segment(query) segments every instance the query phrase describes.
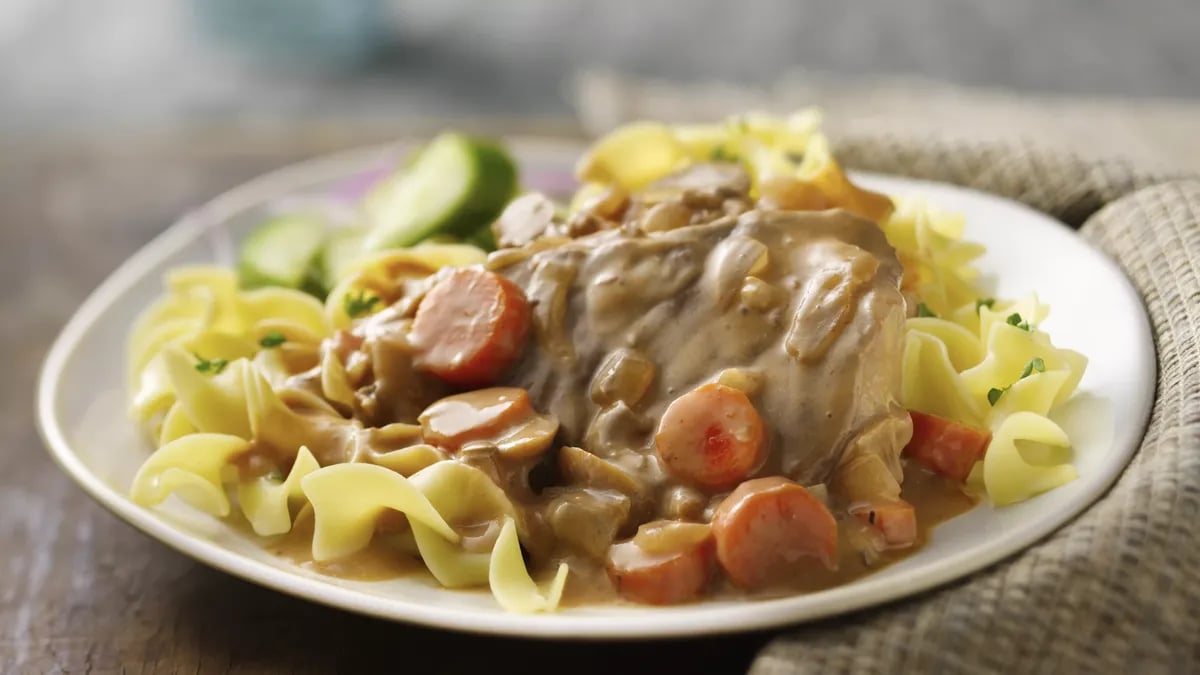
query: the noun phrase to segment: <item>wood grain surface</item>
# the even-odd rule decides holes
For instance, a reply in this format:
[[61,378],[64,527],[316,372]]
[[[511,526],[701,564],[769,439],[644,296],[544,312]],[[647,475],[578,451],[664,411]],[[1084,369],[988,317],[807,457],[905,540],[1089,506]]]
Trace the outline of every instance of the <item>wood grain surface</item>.
[[[192,561],[134,530],[86,497],[47,456],[33,422],[34,381],[44,353],[64,322],[90,291],[120,263],[184,211],[253,176],[292,161],[388,137],[388,130],[349,132],[309,127],[301,131],[210,129],[185,133],[141,133],[103,139],[10,140],[0,148],[0,317],[0,350],[4,357],[0,449],[0,673],[232,673],[509,672],[622,673],[668,668],[671,673],[743,671],[768,634],[688,641],[641,643],[543,642],[490,638],[435,631],[361,617],[262,589]],[[120,358],[121,354],[100,354],[94,358]]]

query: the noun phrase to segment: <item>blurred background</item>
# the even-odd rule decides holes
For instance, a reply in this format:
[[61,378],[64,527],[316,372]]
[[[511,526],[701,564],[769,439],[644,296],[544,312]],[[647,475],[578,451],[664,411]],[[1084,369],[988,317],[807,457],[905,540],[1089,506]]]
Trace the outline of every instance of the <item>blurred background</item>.
[[925,0],[840,2],[836,0],[615,0],[597,3],[580,0],[5,0],[0,5],[0,126],[12,134],[67,129],[140,129],[181,124],[255,123],[302,118],[335,118],[349,124],[456,118],[571,120],[574,111],[576,74],[592,68],[680,81],[721,80],[769,87],[800,71],[854,79],[901,75],[959,84],[1068,95],[1152,97],[1200,97],[1200,40],[1196,40],[1200,9],[1194,0],[1041,0],[973,1]]

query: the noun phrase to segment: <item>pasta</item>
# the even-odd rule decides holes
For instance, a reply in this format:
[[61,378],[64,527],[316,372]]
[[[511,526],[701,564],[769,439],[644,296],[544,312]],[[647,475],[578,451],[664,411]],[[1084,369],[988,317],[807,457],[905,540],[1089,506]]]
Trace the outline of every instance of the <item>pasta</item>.
[[[907,319],[902,402],[910,409],[942,417],[970,426],[989,428],[993,435],[972,483],[984,491],[996,506],[1020,501],[1073,480],[1077,475],[1070,463],[1070,440],[1047,416],[1073,393],[1086,369],[1087,358],[1075,351],[1055,347],[1039,325],[1050,311],[1034,294],[1010,303],[983,298],[974,284],[979,275],[970,262],[983,251],[979,246],[961,243],[962,218],[942,211],[920,199],[899,198],[896,211],[883,227],[902,259],[910,261],[904,272],[926,314]],[[1029,461],[1016,444],[1035,441],[1055,451],[1041,455],[1054,461]]]
[[[324,311],[327,321],[336,328],[344,328],[350,325],[353,318],[376,311],[391,304],[402,294],[406,282],[421,280],[443,267],[468,265],[482,263],[487,257],[482,250],[474,246],[459,244],[422,244],[412,248],[390,251],[357,261],[346,273],[345,277],[330,292],[325,302]],[[355,301],[364,302],[365,310],[352,317],[348,311]]]
[[[131,331],[127,349],[133,417],[152,424],[158,449],[143,464],[130,486],[131,499],[152,507],[174,494],[193,508],[217,517],[228,517],[234,508],[228,488],[233,487],[237,506],[257,536],[276,536],[289,532],[302,503],[310,506],[314,520],[312,555],[316,561],[338,560],[363,549],[373,536],[380,512],[391,508],[407,517],[415,550],[437,581],[448,588],[490,585],[500,606],[515,612],[554,611],[566,581],[567,568],[563,564],[544,593],[535,585],[522,560],[512,505],[499,487],[478,470],[447,459],[437,448],[420,442],[420,428],[398,423],[371,430],[346,420],[330,405],[352,408],[354,394],[345,366],[332,348],[321,346],[333,326],[348,324],[344,298],[353,292],[386,292],[386,286],[426,277],[444,265],[482,262],[483,252],[464,245],[429,245],[365,260],[352,269],[324,306],[305,294],[275,287],[239,292],[233,272],[212,268],[185,268],[173,271],[166,280],[167,294],[144,312]],[[304,441],[313,437],[313,426],[323,426],[335,445],[353,446],[354,462],[321,466]],[[491,551],[465,551],[451,522],[463,526],[491,520],[498,532]],[[238,463],[256,447],[271,448],[287,470],[285,476],[276,468],[254,477],[244,477]],[[317,366],[320,397],[287,389],[290,404],[278,392],[290,379]],[[396,449],[379,453],[377,446],[397,443]]]
[[[1077,473],[1069,461],[1071,443],[1061,428],[1044,416],[1029,411],[1020,411],[1007,416],[998,426],[983,463],[983,480],[990,498],[997,505],[1004,505],[1023,500],[1077,478]],[[1032,450],[1024,452],[1017,446],[1018,442],[1036,443],[1037,457],[1026,457]]]

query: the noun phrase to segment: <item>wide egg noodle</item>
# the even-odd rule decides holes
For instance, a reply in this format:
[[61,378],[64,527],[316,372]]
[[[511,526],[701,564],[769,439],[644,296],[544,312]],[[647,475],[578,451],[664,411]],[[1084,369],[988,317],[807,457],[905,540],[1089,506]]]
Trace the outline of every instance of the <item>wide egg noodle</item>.
[[301,447],[287,476],[282,480],[269,476],[263,476],[246,481],[239,482],[237,490],[239,506],[256,534],[263,536],[279,535],[290,531],[293,523],[290,509],[291,505],[304,497],[301,485],[302,478],[321,468],[307,447]]
[[433,465],[446,459],[446,455],[432,445],[421,443],[416,443],[410,446],[384,452],[361,453],[357,455],[355,460],[378,465],[387,468],[404,476],[409,477]]
[[1045,370],[1056,370],[1068,368],[1068,364],[1050,342],[1047,334],[1036,330],[1027,330],[1005,323],[992,323],[986,342],[986,356],[978,365],[963,372],[963,380],[969,391],[985,404],[988,391],[993,388],[1002,389],[1016,382],[1035,358],[1041,358]]
[[497,601],[505,610],[516,613],[552,612],[556,610],[562,596],[569,570],[565,563],[560,563],[555,576],[543,594],[529,574],[522,556],[514,520],[506,518],[494,546],[488,571],[488,580],[491,591]]
[[320,381],[322,393],[327,400],[342,406],[347,410],[353,410],[355,399],[354,390],[351,386],[344,366],[333,349],[326,346],[323,350],[323,354],[320,363]]
[[[346,450],[352,442],[355,428],[353,423],[343,418],[326,403],[318,398],[309,407],[318,412],[308,415],[302,415],[293,410],[272,387],[268,379],[254,367],[246,367],[243,373],[245,404],[244,414],[247,418],[250,435],[260,446],[271,450],[278,455],[291,456],[306,444],[314,448],[318,456],[325,456],[323,452],[329,450]],[[293,397],[307,397],[302,393],[291,393]]]
[[[358,293],[379,296],[382,289],[392,288],[405,278],[422,279],[445,267],[457,267],[481,264],[486,261],[487,254],[480,248],[465,244],[433,244],[425,243],[410,248],[388,251],[357,261],[346,270],[345,275],[330,292],[324,304],[324,314],[329,324],[338,329],[348,328],[356,317],[350,317],[346,311],[346,299]],[[372,311],[383,309],[383,301],[373,307]]]
[[982,415],[980,407],[953,366],[945,344],[934,336],[915,330],[908,330],[906,334],[902,360],[901,401],[906,408],[946,418],[971,426],[982,427]]
[[171,408],[176,402],[176,395],[162,354],[157,354],[138,374],[129,409],[129,416],[140,422],[147,422],[159,414]]
[[208,514],[221,517],[229,515],[231,508],[224,486],[225,469],[233,459],[249,450],[251,446],[247,440],[229,434],[198,433],[182,437],[156,450],[143,464],[135,476],[130,489],[130,495],[134,502],[144,506],[153,506],[160,503],[173,493],[193,507]]
[[161,358],[176,396],[190,422],[198,431],[233,435],[246,439],[251,438],[251,434],[244,380],[245,371],[250,363],[244,359],[231,362],[220,372],[214,374],[202,373],[197,370],[195,358],[175,346],[163,350]]
[[1017,301],[1005,302],[997,302],[990,307],[982,304],[977,310],[979,318],[979,336],[981,340],[987,340],[990,335],[992,326],[998,323],[1006,323],[1009,317],[1015,314],[1020,316],[1022,322],[1026,323],[1031,327],[1036,327],[1049,316],[1049,306],[1041,303],[1036,294],[1030,294]]
[[[516,515],[516,510],[501,488],[479,469],[454,461],[442,461],[423,469],[412,476],[410,480],[429,500],[436,510],[453,526],[477,525],[489,522],[510,522]],[[421,558],[438,581],[448,587],[475,586],[488,583],[492,553],[476,553],[464,551],[456,544],[447,541],[419,523],[413,522],[412,529]]]
[[1043,416],[1047,415],[1054,406],[1058,396],[1071,376],[1069,370],[1055,370],[1046,372],[1034,373],[1016,382],[1000,396],[992,410],[991,422],[994,429],[1010,415],[1020,411],[1030,412]]
[[242,292],[239,298],[244,314],[255,324],[264,321],[278,321],[283,320],[296,325],[313,335],[322,336],[329,334],[331,329],[325,315],[322,303],[311,295],[296,290],[276,287],[269,287]]
[[404,513],[410,522],[423,524],[451,543],[459,542],[460,537],[446,522],[421,491],[407,479],[385,468],[367,464],[339,464],[321,468],[304,477],[301,488],[313,508],[315,521],[312,549],[313,560],[326,561],[344,557],[363,549],[370,541],[380,514],[387,508]]
[[189,266],[172,269],[165,274],[165,284],[169,293],[182,296],[196,294],[212,299],[204,322],[207,329],[220,332],[238,333],[244,327],[245,317],[239,302],[239,295],[237,274],[233,270],[212,266]]
[[147,309],[136,320],[127,343],[128,377],[131,389],[131,416],[144,422],[170,407],[176,396],[174,381],[181,375],[179,359],[163,353],[179,349],[187,353],[195,364],[201,358],[216,362],[231,362],[254,355],[260,351],[260,341],[269,334],[280,333],[286,340],[282,348],[289,358],[285,360],[262,359],[264,370],[270,371],[272,382],[281,383],[285,369],[291,375],[302,370],[293,366],[306,365],[303,344],[311,344],[315,361],[315,346],[331,332],[320,303],[309,295],[289,289],[271,288],[239,292],[236,274],[229,270],[213,267],[196,266],[172,270],[165,277],[166,294]]
[[[984,457],[982,474],[987,493],[994,505],[1001,506],[1021,501],[1074,480],[1079,475],[1067,459],[1070,449],[1070,440],[1062,429],[1048,418],[1031,412],[1021,411],[1008,416],[998,427]],[[1022,455],[1017,442],[1026,442],[1041,445],[1044,456],[1056,452],[1062,463],[1046,464],[1035,464]],[[1049,460],[1050,455],[1036,459]],[[1044,448],[1052,449],[1049,453]]]
[[504,492],[489,476],[479,469],[460,462],[446,460],[432,465],[411,476],[410,481],[428,498],[430,502],[447,521],[454,525],[469,525],[508,517],[516,518],[516,510]]
[[197,428],[190,422],[182,405],[176,401],[170,408],[164,417],[159,430],[156,447],[161,447],[182,437],[197,433]]
[[978,337],[966,328],[952,321],[929,317],[910,318],[906,322],[906,330],[919,332],[940,340],[945,346],[952,366],[956,371],[961,372],[976,365],[983,360],[985,354],[983,346]]
[[449,541],[432,529],[413,520],[410,525],[419,555],[428,570],[441,585],[448,588],[457,588],[479,586],[488,583],[492,553],[472,553],[464,551],[456,544]]
[[1076,390],[1085,372],[1088,362],[1087,356],[1070,349],[1058,349],[1058,353],[1068,374],[1062,386],[1058,391],[1053,403],[1053,408],[1065,402]]
[[975,283],[979,273],[972,262],[985,252],[985,248],[977,243],[961,241],[965,221],[961,214],[941,210],[920,196],[893,196],[895,210],[882,224],[886,237],[905,263],[905,275],[915,279],[915,289],[921,300],[939,316],[948,317],[979,296]]
[[[134,391],[141,391],[145,385],[142,383],[144,370],[149,366],[164,346],[196,334],[202,330],[204,325],[203,317],[207,310],[197,307],[196,315],[192,316],[166,319],[148,324],[132,332],[127,350],[127,360],[128,368],[126,380]],[[164,301],[172,300],[167,297]]]

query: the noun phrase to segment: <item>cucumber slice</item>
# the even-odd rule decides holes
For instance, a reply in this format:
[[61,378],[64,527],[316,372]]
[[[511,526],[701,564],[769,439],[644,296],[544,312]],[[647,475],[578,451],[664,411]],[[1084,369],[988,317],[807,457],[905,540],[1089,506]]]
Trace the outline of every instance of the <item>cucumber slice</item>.
[[475,232],[464,239],[465,243],[469,243],[489,252],[497,250],[497,244],[490,223],[479,228]]
[[348,227],[334,230],[328,236],[318,262],[318,275],[326,293],[331,290],[343,277],[350,266],[364,255],[364,241],[368,233],[367,228],[357,227]]
[[410,246],[436,235],[468,236],[494,220],[514,194],[516,187],[516,167],[511,157],[501,148],[488,142],[454,133],[443,133],[429,143],[410,165],[385,180],[367,196],[364,207],[371,229],[365,241],[365,250],[376,250]]
[[284,215],[270,219],[255,228],[243,242],[240,249],[238,270],[241,286],[248,288],[275,286],[308,290],[312,283],[311,270],[321,250],[326,234],[326,226],[323,220],[309,215]]

